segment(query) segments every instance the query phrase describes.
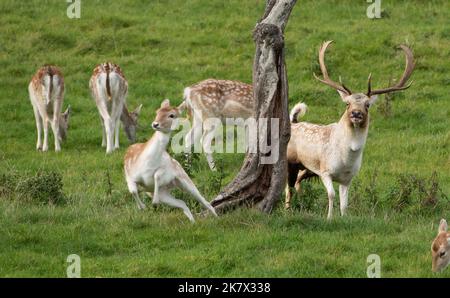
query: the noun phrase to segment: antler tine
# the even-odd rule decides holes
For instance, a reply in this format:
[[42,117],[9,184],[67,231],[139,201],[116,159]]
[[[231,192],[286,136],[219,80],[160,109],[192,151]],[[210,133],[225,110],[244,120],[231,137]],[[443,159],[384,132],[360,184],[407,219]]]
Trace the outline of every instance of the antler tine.
[[367,95],[370,96],[371,92],[371,81],[372,73],[370,73],[368,77],[368,88]]
[[367,94],[370,96],[371,95],[381,94],[404,90],[410,87],[412,83],[412,80],[409,84],[405,85],[414,70],[415,64],[413,56],[411,49],[404,45],[400,45],[399,47],[404,51],[406,63],[404,72],[403,72],[402,76],[396,85],[384,89],[374,90]]
[[319,62],[320,68],[324,79],[320,79],[315,73],[313,74],[316,79],[325,84],[335,89],[345,93],[350,96],[351,92],[347,87],[346,87],[331,80],[328,74],[325,63],[325,53],[328,46],[334,41],[330,40],[332,41],[328,41],[324,42],[320,48],[319,53]]

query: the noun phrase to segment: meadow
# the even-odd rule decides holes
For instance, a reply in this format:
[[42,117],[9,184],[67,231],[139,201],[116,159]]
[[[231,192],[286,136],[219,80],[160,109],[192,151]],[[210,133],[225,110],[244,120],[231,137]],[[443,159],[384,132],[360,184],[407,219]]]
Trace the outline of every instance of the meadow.
[[[80,19],[69,19],[66,14],[67,1],[47,0],[14,1],[1,0],[0,8],[0,277],[66,277],[67,255],[74,254],[81,256],[81,277],[365,277],[370,253],[381,256],[381,277],[450,277],[450,269],[440,274],[432,274],[430,247],[441,218],[450,219],[450,100],[450,42],[449,1],[382,0],[382,19],[369,19],[366,15],[367,1],[298,0],[286,28],[285,41],[291,107],[301,99],[310,107],[303,120],[325,124],[337,121],[345,107],[336,92],[315,80],[311,73],[318,73],[317,50],[323,40],[335,40],[327,56],[328,69],[333,79],[341,75],[349,88],[365,91],[367,76],[371,71],[374,88],[384,87],[402,74],[405,57],[395,46],[403,43],[412,47],[417,63],[409,90],[381,98],[371,110],[371,123],[361,171],[350,189],[348,216],[326,221],[327,196],[322,184],[311,181],[305,184],[303,194],[294,197],[293,208],[286,212],[281,201],[270,216],[251,209],[241,209],[216,218],[198,218],[192,225],[180,211],[161,206],[139,211],[128,193],[123,173],[123,156],[129,143],[122,131],[120,150],[107,156],[101,145],[101,130],[97,109],[89,93],[88,82],[94,67],[105,60],[121,65],[129,84],[128,107],[132,109],[143,103],[137,140],[144,143],[152,134],[151,123],[162,100],[167,97],[175,104],[181,103],[183,88],[206,78],[232,79],[251,83],[254,49],[252,30],[264,11],[265,0],[170,0],[82,1]],[[72,110],[68,138],[59,154],[54,152],[52,138],[49,153],[37,152],[35,123],[27,89],[28,83],[38,67],[46,63],[59,65],[65,75],[66,91],[64,109],[70,103]],[[212,174],[203,155],[197,155],[186,169],[207,200],[213,199],[238,171],[244,156],[240,154],[215,154],[220,170]],[[186,197],[189,206],[196,211],[202,210],[193,200]]]

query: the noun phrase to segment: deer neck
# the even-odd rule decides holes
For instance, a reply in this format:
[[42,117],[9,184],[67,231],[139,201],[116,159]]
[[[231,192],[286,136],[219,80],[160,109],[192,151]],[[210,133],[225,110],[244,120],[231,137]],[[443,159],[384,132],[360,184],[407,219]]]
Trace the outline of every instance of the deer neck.
[[170,134],[161,132],[160,131],[156,131],[152,137],[147,143],[145,148],[143,154],[145,157],[145,159],[150,159],[160,161],[163,153],[166,152],[167,147],[170,141]]
[[364,126],[355,126],[349,119],[346,112],[337,124],[337,130],[339,135],[338,140],[340,149],[349,153],[362,153],[367,139],[369,123],[369,117]]

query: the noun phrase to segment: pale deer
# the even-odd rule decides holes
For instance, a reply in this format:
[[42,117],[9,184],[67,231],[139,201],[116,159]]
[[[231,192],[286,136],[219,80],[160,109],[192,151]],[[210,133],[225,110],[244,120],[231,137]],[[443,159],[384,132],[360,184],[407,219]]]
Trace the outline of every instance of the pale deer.
[[121,69],[118,65],[108,62],[96,66],[94,70],[89,83],[92,96],[97,106],[100,115],[102,127],[102,147],[106,147],[106,152],[110,153],[119,148],[119,138],[120,122],[121,120],[127,137],[133,144],[136,140],[136,130],[138,117],[142,106],[141,104],[135,111],[130,113],[127,108],[126,103],[126,99],[128,92],[128,83]]
[[208,118],[219,118],[224,124],[226,119],[247,119],[255,114],[255,105],[252,85],[237,81],[225,80],[207,79],[184,89],[184,101],[179,107],[180,110],[187,109],[188,114],[192,117],[192,127],[185,137],[185,150],[190,151],[193,145],[200,141],[201,143],[209,165],[211,169],[215,169],[215,165],[213,157],[206,147],[205,136],[209,134],[212,128],[203,125]]
[[368,133],[369,123],[369,108],[376,102],[377,95],[407,89],[411,84],[406,84],[412,73],[415,66],[412,51],[404,45],[400,46],[406,56],[406,65],[403,75],[396,85],[388,88],[377,90],[371,90],[371,78],[369,74],[368,85],[368,91],[364,93],[353,93],[341,83],[333,82],[328,75],[324,59],[326,49],[332,41],[327,41],[321,47],[319,53],[319,63],[323,76],[323,80],[314,75],[318,80],[337,90],[347,107],[339,122],[328,125],[320,125],[304,122],[297,123],[297,117],[299,113],[304,113],[306,105],[297,104],[291,112],[291,137],[287,148],[288,170],[288,183],[286,189],[286,208],[289,208],[292,195],[291,187],[295,186],[296,190],[300,191],[300,182],[304,179],[315,176],[320,178],[328,193],[328,219],[332,219],[333,203],[335,195],[333,182],[339,183],[340,210],[344,216],[348,203],[348,190],[353,177],[359,172],[361,165],[363,152]]
[[129,147],[124,158],[124,168],[127,185],[130,192],[134,198],[139,209],[145,209],[145,204],[140,200],[138,187],[142,188],[152,200],[152,204],[164,203],[177,208],[181,208],[190,221],[195,222],[194,217],[184,201],[174,198],[171,194],[171,190],[178,188],[190,194],[207,209],[216,216],[217,215],[214,209],[200,193],[190,178],[179,163],[168,154],[166,150],[170,140],[172,131],[176,125],[175,122],[179,116],[179,111],[177,107],[171,107],[168,98],[162,102],[161,107],[157,110],[156,117],[152,125],[155,132],[150,140],[145,143],[138,143]]
[[431,247],[432,259],[432,269],[435,273],[443,270],[450,264],[450,234],[448,231],[448,225],[445,219],[442,219],[440,223],[437,236],[434,240]]
[[[48,126],[50,125],[53,132],[55,149],[57,152],[61,150],[61,142],[66,138],[70,114],[70,105],[64,113],[61,113],[64,99],[64,78],[62,73],[58,67],[51,65],[47,65],[40,68],[32,78],[28,88],[30,100],[33,107],[37,130],[37,139],[36,150],[48,151]],[[44,133],[43,143],[42,140],[42,129]]]

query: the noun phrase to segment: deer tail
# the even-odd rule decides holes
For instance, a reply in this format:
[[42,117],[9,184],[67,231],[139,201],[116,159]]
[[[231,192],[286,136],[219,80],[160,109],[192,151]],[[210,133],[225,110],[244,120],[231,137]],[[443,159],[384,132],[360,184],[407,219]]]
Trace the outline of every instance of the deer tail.
[[290,113],[290,119],[291,123],[298,123],[298,117],[303,117],[305,114],[307,110],[307,105],[301,102],[298,102],[293,108]]

